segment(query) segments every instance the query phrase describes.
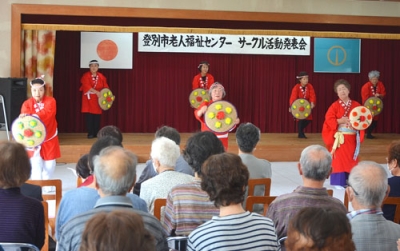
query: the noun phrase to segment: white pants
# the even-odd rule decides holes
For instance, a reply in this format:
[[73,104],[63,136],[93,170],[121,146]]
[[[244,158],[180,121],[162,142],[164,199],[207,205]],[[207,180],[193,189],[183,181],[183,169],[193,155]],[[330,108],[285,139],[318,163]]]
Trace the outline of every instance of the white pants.
[[30,159],[32,170],[30,179],[35,180],[47,180],[51,178],[54,172],[56,165],[56,160],[43,160],[40,155],[40,148],[35,150],[34,154]]

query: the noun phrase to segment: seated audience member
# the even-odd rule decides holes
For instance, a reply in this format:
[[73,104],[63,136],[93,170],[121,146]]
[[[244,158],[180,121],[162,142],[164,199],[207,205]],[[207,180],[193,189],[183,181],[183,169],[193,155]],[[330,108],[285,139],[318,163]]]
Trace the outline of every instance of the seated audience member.
[[[134,194],[140,195],[141,184],[145,181],[157,175],[158,174],[155,170],[152,160],[148,160],[142,173],[135,185],[134,190]],[[167,126],[163,126],[157,130],[155,134],[155,138],[165,137],[172,140],[179,146],[181,140],[179,132],[174,128]],[[175,167],[175,171],[188,174],[194,176],[193,170],[184,159],[181,154],[176,162]]]
[[329,178],[329,176],[332,170],[331,166],[332,160],[331,154],[327,150],[327,149],[319,145],[312,145],[307,147],[302,151],[298,167],[299,173],[302,177],[303,182],[303,186],[300,186],[291,193],[278,196],[271,204],[268,209],[266,216],[274,221],[276,230],[279,238],[287,236],[287,229],[290,219],[299,212],[302,208],[307,207],[334,208],[340,210],[344,215],[348,212],[342,202],[336,198],[328,195],[326,188],[323,187],[324,181]]
[[32,244],[41,249],[44,243],[45,236],[44,219],[44,210],[41,202],[35,199],[22,195],[20,187],[28,180],[31,174],[31,167],[29,159],[24,147],[20,144],[13,142],[4,141],[0,143],[0,233],[0,242],[28,243]]
[[147,229],[145,229],[143,222],[142,217],[134,212],[117,210],[110,212],[101,212],[93,216],[87,223],[83,232],[81,245],[79,251],[106,251],[110,250],[127,251],[131,251],[135,250],[140,251],[155,251],[154,239]]
[[[92,182],[86,185],[66,192],[63,196],[60,203],[59,208],[56,219],[56,238],[58,239],[60,232],[60,228],[73,217],[81,213],[91,210],[93,208],[100,197],[95,187],[96,183],[92,178]],[[113,137],[104,137],[98,139],[92,146],[90,150],[89,156],[89,167],[92,171],[94,168],[93,161],[90,161],[95,156],[99,154],[101,150],[105,149],[109,146],[121,146],[120,141]],[[127,195],[131,201],[135,209],[147,212],[147,206],[145,202],[136,195],[129,193]]]
[[147,204],[150,213],[154,214],[154,200],[158,198],[166,198],[173,187],[180,184],[190,183],[194,180],[193,176],[175,171],[175,165],[177,160],[180,155],[180,148],[175,142],[165,137],[161,137],[154,140],[151,147],[151,156],[154,167],[158,175],[142,183],[141,188],[140,196]]
[[351,227],[348,218],[342,212],[332,208],[326,208],[308,207],[302,209],[290,220],[288,228],[288,234],[285,245],[287,251],[355,251],[355,246],[352,240],[352,236]]
[[[388,155],[387,160],[387,167],[389,171],[393,176],[388,179],[388,183],[390,187],[389,197],[400,197],[400,141],[394,141],[389,147]],[[382,210],[386,219],[389,220],[393,221],[395,213],[396,207],[395,205],[383,205]]]
[[105,127],[101,128],[97,134],[97,138],[99,139],[103,137],[110,136],[111,136],[119,140],[119,141],[122,145],[123,140],[123,136],[119,128],[113,125],[109,125],[107,126],[103,126]]
[[78,187],[84,186],[88,186],[93,183],[93,177],[92,175],[93,173],[89,165],[89,154],[85,154],[81,156],[77,163],[75,168],[76,172],[76,174],[79,178],[83,180],[82,184]]
[[126,195],[134,185],[136,174],[137,157],[130,151],[118,146],[111,146],[102,150],[99,155],[94,157],[94,176],[96,184],[96,188],[101,198],[96,203],[93,209],[78,215],[71,219],[61,227],[57,245],[57,250],[62,251],[66,250],[71,251],[75,251],[79,250],[82,235],[86,222],[96,214],[100,212],[109,212],[117,210],[123,210],[132,211],[141,216],[145,227],[154,237],[156,245],[156,250],[168,250],[166,236],[163,231],[161,223],[153,216],[146,212],[140,211],[134,208],[132,202]]
[[364,161],[354,167],[350,173],[346,192],[353,208],[355,210],[348,214],[352,228],[354,242],[357,250],[368,251],[389,251],[396,250],[397,246],[396,242],[400,235],[400,225],[385,219],[381,210],[382,202],[389,192],[387,171],[380,165],[374,162]]
[[168,195],[163,223],[164,230],[166,231],[167,235],[172,235],[187,236],[198,226],[202,224],[219,214],[219,209],[211,202],[207,193],[201,189],[201,166],[208,157],[212,155],[224,152],[224,147],[219,139],[211,132],[199,132],[190,137],[183,152],[183,157],[193,169],[195,173],[195,178],[193,182],[174,186]]
[[219,216],[215,216],[209,221],[196,228],[188,237],[188,250],[280,250],[280,245],[278,242],[273,223],[270,219],[256,213],[245,211],[242,206],[245,194],[245,188],[248,184],[249,174],[247,168],[242,162],[239,156],[231,153],[220,153],[222,154],[212,155],[206,160],[201,169],[201,188],[209,194],[210,199],[220,210]]
[[[259,128],[251,123],[246,123],[239,126],[236,132],[236,140],[238,145],[239,151],[239,155],[243,162],[247,167],[249,171],[250,175],[250,179],[267,178],[271,178],[272,174],[271,166],[270,162],[264,159],[260,159],[254,156],[253,153],[259,140],[261,135]],[[265,191],[264,186],[256,186],[254,192],[254,196],[263,196]],[[263,211],[262,205],[255,205],[254,211],[259,212]],[[246,194],[245,198],[247,198],[247,189]]]

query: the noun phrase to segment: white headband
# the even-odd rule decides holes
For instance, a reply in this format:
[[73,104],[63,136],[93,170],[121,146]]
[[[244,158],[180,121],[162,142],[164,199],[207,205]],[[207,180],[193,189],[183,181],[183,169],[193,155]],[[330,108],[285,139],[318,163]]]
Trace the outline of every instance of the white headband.
[[41,75],[41,76],[34,79],[30,82],[30,86],[32,87],[33,86],[32,81],[38,79],[42,80],[43,82],[43,84],[41,84],[41,87],[45,86],[46,82],[45,84],[44,77],[46,75]]

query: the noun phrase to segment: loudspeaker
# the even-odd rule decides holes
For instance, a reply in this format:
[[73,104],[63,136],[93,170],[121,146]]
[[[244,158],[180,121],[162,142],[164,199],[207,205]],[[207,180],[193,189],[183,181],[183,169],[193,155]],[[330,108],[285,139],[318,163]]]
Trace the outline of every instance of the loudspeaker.
[[[22,104],[27,98],[27,78],[0,78],[0,95],[2,95],[4,99],[4,102],[9,131],[11,129],[11,125],[14,120],[19,116]],[[4,115],[3,111],[3,107],[0,103],[0,123],[5,123]]]

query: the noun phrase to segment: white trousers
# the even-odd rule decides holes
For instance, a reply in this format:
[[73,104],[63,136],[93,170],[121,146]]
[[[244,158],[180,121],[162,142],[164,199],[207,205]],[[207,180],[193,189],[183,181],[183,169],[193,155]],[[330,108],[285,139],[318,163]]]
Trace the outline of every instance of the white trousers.
[[55,170],[56,164],[56,160],[43,160],[40,155],[40,148],[36,150],[35,150],[34,154],[30,159],[32,170],[30,179],[35,180],[47,180],[51,178]]

